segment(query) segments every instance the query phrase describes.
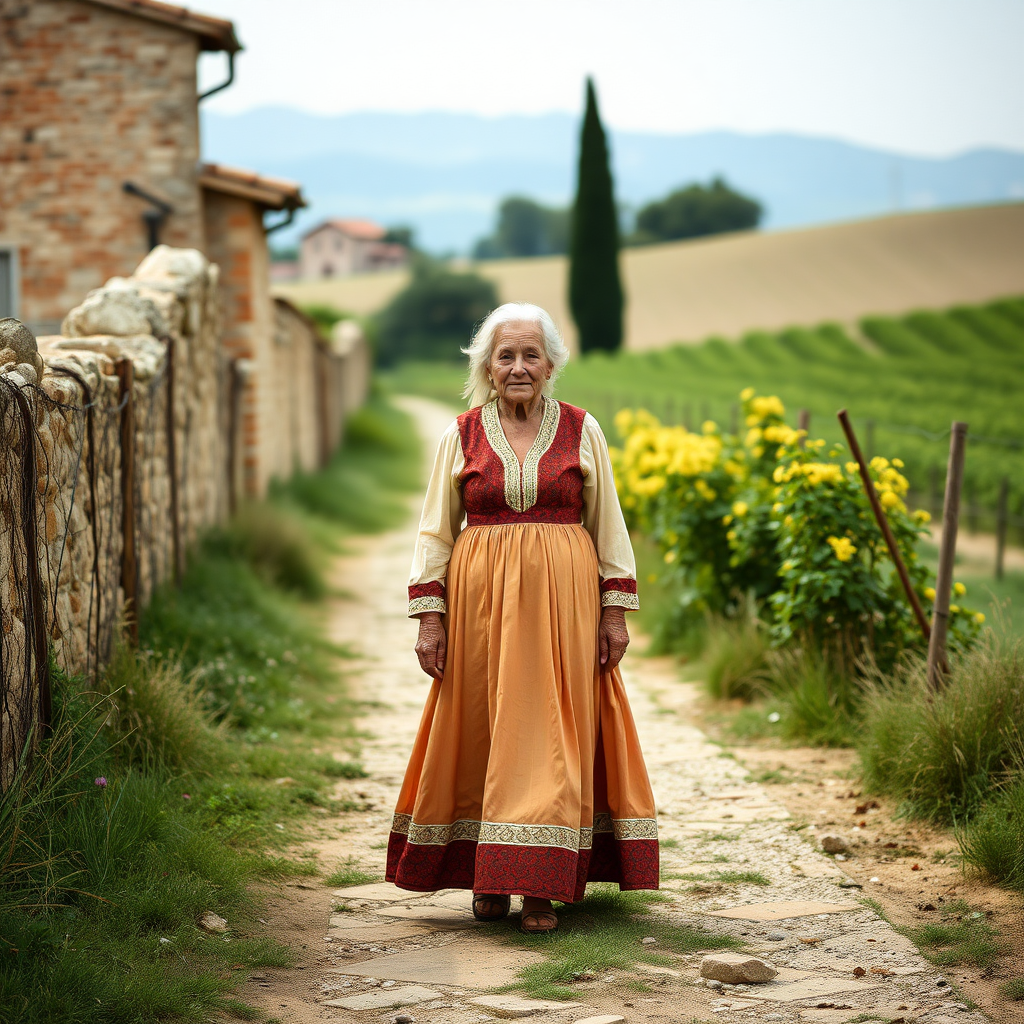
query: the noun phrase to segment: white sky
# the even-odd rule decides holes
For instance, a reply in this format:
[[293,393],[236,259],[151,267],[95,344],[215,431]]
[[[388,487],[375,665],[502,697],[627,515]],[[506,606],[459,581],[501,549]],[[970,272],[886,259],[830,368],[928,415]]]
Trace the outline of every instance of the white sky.
[[[834,137],[919,154],[944,155],[984,144],[1024,149],[1024,0],[187,0],[194,9],[233,19],[246,51],[239,56],[236,84],[209,102],[210,108],[230,113],[273,104],[322,113],[444,110],[492,115],[580,110],[584,75],[595,75],[604,120],[619,129],[674,133],[721,128],[753,133],[786,131]],[[202,58],[202,80],[207,86],[223,78],[223,54]]]

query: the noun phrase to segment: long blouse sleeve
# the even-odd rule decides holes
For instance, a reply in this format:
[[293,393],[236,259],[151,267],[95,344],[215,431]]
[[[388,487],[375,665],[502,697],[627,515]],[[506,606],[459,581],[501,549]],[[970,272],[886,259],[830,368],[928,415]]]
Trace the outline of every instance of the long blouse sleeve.
[[602,606],[619,606],[633,611],[639,608],[634,555],[618,499],[607,443],[599,425],[592,415],[587,414],[584,420],[581,438],[580,462],[584,477],[583,499],[584,503],[583,525],[593,539],[598,557]]
[[446,609],[446,578],[452,549],[462,527],[464,510],[459,482],[464,462],[458,426],[456,421],[447,429],[438,446],[423,506],[408,587],[410,616],[433,611],[444,613]]

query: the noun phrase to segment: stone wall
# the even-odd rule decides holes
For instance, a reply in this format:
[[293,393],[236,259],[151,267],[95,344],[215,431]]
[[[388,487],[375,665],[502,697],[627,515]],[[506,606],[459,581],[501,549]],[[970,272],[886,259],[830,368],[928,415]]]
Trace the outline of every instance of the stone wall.
[[[61,335],[36,338],[17,320],[0,321],[0,780],[6,779],[33,723],[49,718],[47,649],[67,673],[93,673],[108,658],[125,615],[126,587],[142,608],[160,583],[172,579],[203,529],[225,518],[236,499],[229,470],[240,460],[242,429],[232,391],[240,377],[262,379],[271,395],[260,431],[277,439],[270,473],[281,476],[320,465],[340,441],[344,418],[364,401],[370,378],[365,340],[354,324],[341,327],[333,345],[320,340],[307,318],[285,302],[275,304],[276,330],[270,357],[239,367],[221,343],[219,269],[196,250],[157,247],[129,278],[113,278],[65,316]],[[125,423],[128,369],[134,427]],[[126,554],[126,537],[134,537],[134,571]],[[124,450],[134,452],[131,468]]]
[[122,192],[123,183],[129,180],[175,208],[161,230],[161,240],[171,245],[202,248],[204,239],[198,174],[199,130],[196,91],[197,37],[189,31],[78,0],[0,0],[0,90],[3,112],[0,122],[0,245],[12,246],[20,261],[20,318],[38,330],[55,330],[65,312],[87,292],[114,275],[128,275],[148,251],[143,199]]

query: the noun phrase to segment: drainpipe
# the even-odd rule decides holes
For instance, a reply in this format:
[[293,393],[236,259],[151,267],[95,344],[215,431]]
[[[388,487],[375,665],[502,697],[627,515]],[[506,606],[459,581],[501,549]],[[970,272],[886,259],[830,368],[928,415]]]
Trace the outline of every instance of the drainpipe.
[[159,232],[166,218],[174,212],[173,206],[147,192],[132,182],[126,181],[122,187],[124,192],[142,199],[150,204],[150,208],[143,211],[142,218],[146,226],[150,251],[159,244]]
[[200,94],[197,99],[197,103],[202,101],[228,87],[233,83],[235,75],[235,54],[232,50],[227,53],[228,59],[228,76],[226,80],[220,84]]
[[269,226],[264,226],[264,233],[266,237],[277,231],[290,225],[294,220],[296,208],[291,206],[286,212],[285,218]]

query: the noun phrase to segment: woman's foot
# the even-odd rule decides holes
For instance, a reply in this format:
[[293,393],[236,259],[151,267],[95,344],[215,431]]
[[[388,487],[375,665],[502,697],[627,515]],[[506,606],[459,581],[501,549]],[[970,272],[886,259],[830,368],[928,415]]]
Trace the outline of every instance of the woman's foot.
[[547,933],[555,931],[558,925],[558,919],[550,900],[531,897],[524,897],[521,921],[521,931],[528,933]]
[[503,919],[508,913],[510,908],[510,896],[497,894],[474,894],[472,905],[473,913],[476,920],[481,921],[495,921]]

